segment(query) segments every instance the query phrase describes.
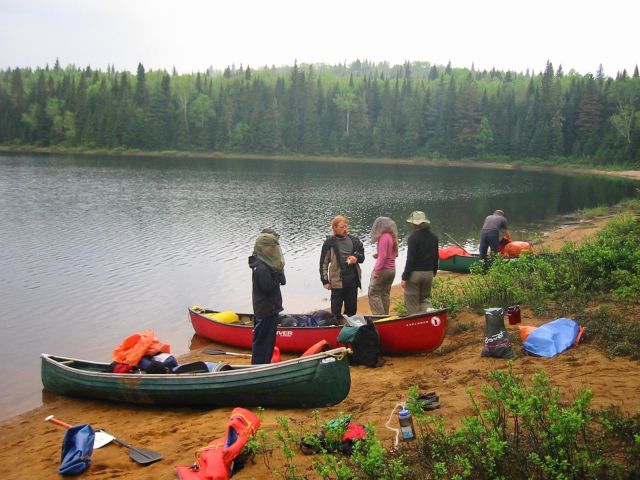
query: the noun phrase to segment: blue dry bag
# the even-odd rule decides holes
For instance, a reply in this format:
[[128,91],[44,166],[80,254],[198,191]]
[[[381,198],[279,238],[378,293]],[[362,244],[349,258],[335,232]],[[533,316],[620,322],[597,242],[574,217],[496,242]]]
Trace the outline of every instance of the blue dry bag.
[[579,331],[579,326],[574,320],[566,318],[560,318],[545,324],[531,332],[523,344],[523,350],[528,353],[533,355],[545,357],[552,357],[564,351],[575,344]]
[[88,468],[91,462],[91,457],[93,449],[95,433],[92,427],[87,424],[81,424],[69,428],[65,433],[62,446],[61,463],[58,470],[59,474],[64,476],[80,474]]

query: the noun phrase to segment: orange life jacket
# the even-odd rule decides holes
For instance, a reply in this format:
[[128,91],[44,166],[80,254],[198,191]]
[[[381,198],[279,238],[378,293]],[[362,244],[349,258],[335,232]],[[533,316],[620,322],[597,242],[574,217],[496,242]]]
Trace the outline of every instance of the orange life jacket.
[[148,355],[154,355],[158,353],[170,353],[170,346],[162,342],[156,338],[152,330],[147,330],[142,333],[134,334],[128,337],[113,351],[112,356],[113,361],[123,364],[134,365],[138,365],[143,356]]

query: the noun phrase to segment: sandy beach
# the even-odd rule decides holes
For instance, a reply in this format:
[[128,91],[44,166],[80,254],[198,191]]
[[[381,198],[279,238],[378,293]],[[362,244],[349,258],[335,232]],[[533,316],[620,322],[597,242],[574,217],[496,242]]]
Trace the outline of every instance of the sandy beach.
[[[145,407],[60,397],[43,391],[43,406],[0,423],[0,436],[3,446],[0,456],[0,479],[36,478],[40,479],[59,478],[57,470],[63,433],[61,429],[42,420],[50,413],[71,424],[90,423],[96,428],[102,428],[135,446],[155,450],[165,455],[162,461],[143,467],[130,460],[126,448],[111,444],[94,451],[92,466],[81,477],[90,479],[175,479],[174,465],[191,465],[195,450],[223,434],[232,408],[204,410]],[[383,368],[351,367],[352,385],[348,397],[338,405],[320,410],[322,419],[331,419],[342,413],[352,414],[354,422],[375,424],[379,436],[388,447],[393,445],[394,433],[384,427],[395,404],[403,400],[409,387],[415,384],[422,391],[435,391],[440,395],[441,407],[433,413],[444,416],[448,425],[454,425],[472,412],[465,388],[472,387],[478,394],[488,372],[505,366],[505,360],[480,358],[484,333],[484,316],[466,311],[448,323],[448,334],[443,344],[436,352],[406,357],[389,355]],[[624,413],[633,414],[639,408],[640,374],[639,363],[622,358],[611,358],[588,344],[582,344],[552,359],[538,358],[519,355],[513,364],[514,371],[528,377],[543,369],[565,398],[570,399],[583,387],[593,390],[593,407],[618,405]],[[580,242],[597,232],[611,217],[603,217],[566,226],[546,235],[536,249],[543,246],[556,250],[564,241]],[[285,463],[279,450],[275,449],[273,454],[250,463],[232,478],[239,479],[281,478]],[[268,409],[263,412],[262,428],[270,435],[278,429],[277,417],[286,417],[298,428],[313,427],[312,411],[303,409]],[[202,348],[212,344],[199,340],[192,342],[192,351],[180,361],[213,359],[201,353]],[[298,453],[295,460],[299,472],[311,478],[319,478],[310,468],[310,458]],[[555,318],[537,318],[527,309],[522,310],[522,324],[538,326]],[[475,328],[455,334],[455,323],[475,324]],[[369,305],[364,297],[360,299],[359,312],[366,313]],[[402,295],[401,288],[392,289],[395,296]],[[510,331],[518,326],[506,326]]]

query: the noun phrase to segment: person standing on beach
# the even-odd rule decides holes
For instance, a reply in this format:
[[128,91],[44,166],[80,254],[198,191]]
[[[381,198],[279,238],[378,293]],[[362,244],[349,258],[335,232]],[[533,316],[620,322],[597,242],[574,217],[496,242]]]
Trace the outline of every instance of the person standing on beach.
[[486,217],[480,233],[480,241],[479,252],[481,261],[487,258],[488,249],[490,249],[492,255],[496,255],[498,253],[498,249],[501,237],[509,235],[507,221],[502,210],[495,210],[494,213]]
[[404,300],[408,315],[426,311],[431,307],[431,291],[433,279],[437,273],[438,267],[438,237],[431,231],[430,222],[423,211],[413,211],[406,221],[414,229],[408,239],[408,244],[406,264],[402,277],[401,286],[404,290]]
[[251,364],[257,364],[270,363],[274,348],[279,314],[283,310],[280,286],[286,284],[286,279],[284,273],[284,259],[279,242],[279,236],[271,230],[274,233],[261,233],[256,239],[253,253],[249,258],[249,266],[252,270],[252,296],[254,315],[254,322]]
[[398,255],[398,232],[396,224],[390,217],[377,217],[373,224],[371,232],[371,241],[378,247],[374,256],[376,260],[371,276],[368,292],[368,300],[372,314],[377,315],[388,315],[390,308],[390,292],[392,284],[395,278],[396,270],[395,260]]
[[328,236],[322,245],[319,268],[320,278],[324,288],[331,291],[331,312],[338,317],[342,314],[342,308],[344,304],[344,315],[353,316],[357,310],[357,291],[361,286],[361,270],[359,264],[364,262],[365,257],[363,244],[358,238],[348,234],[348,220],[343,216],[337,215],[332,222],[332,229],[333,235]]

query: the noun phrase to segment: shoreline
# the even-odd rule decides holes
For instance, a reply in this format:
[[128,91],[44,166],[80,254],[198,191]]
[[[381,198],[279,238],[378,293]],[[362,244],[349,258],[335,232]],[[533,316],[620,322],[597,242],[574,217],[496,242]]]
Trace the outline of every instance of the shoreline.
[[52,147],[20,147],[0,146],[0,153],[19,154],[37,154],[72,155],[126,157],[151,158],[151,157],[220,160],[265,160],[318,162],[391,165],[407,165],[437,167],[471,168],[551,172],[566,174],[580,174],[610,176],[640,181],[640,167],[636,169],[616,170],[599,169],[592,166],[552,165],[537,164],[511,163],[495,161],[457,160],[438,160],[423,158],[392,158],[354,157],[310,155],[303,154],[297,155],[268,155],[214,152],[150,151],[115,149],[72,149]]
[[[51,414],[71,424],[86,423],[102,428],[133,445],[163,453],[164,460],[143,468],[130,460],[125,449],[110,445],[94,451],[93,464],[83,476],[101,480],[164,480],[175,479],[173,465],[191,465],[195,451],[224,433],[232,407],[210,409],[180,408],[122,404],[58,396],[43,390],[41,406],[0,421],[0,435],[6,446],[0,454],[0,477],[10,479],[24,478],[24,464],[29,465],[29,475],[38,478],[56,478],[63,431],[42,420]],[[458,425],[462,418],[474,414],[468,400],[467,388],[471,388],[478,397],[489,372],[506,366],[505,360],[481,358],[480,352],[484,330],[484,316],[474,312],[463,312],[448,321],[447,334],[442,346],[435,352],[410,356],[385,356],[386,362],[382,368],[350,367],[352,386],[348,397],[336,406],[318,409],[322,419],[327,420],[349,412],[358,423],[372,423],[385,447],[392,446],[394,434],[385,428],[391,409],[404,398],[408,387],[414,385],[422,391],[435,391],[440,395],[442,405],[434,414],[441,415],[449,426]],[[635,413],[640,406],[636,395],[640,387],[638,362],[619,357],[612,358],[586,344],[571,349],[553,360],[518,355],[513,365],[514,373],[528,376],[545,369],[553,384],[559,386],[564,397],[571,398],[584,387],[592,390],[594,409],[614,405],[629,415]],[[250,463],[234,475],[234,480],[272,478],[275,470],[282,471],[286,462],[274,439],[274,433],[283,430],[277,418],[284,418],[292,423],[292,430],[314,430],[314,414],[310,409],[265,409],[262,413],[262,427],[274,445],[274,453],[257,456],[255,465]],[[563,226],[541,234],[541,242],[534,247],[559,248],[565,241],[580,242],[596,233],[614,216],[610,213]],[[220,347],[204,339],[198,339],[189,353],[179,356],[180,363],[198,360],[225,361],[242,365],[246,360],[233,357],[212,357],[201,354],[204,347]],[[298,452],[293,459],[299,472],[306,472],[310,479],[320,478],[310,472],[310,463],[316,458],[303,456]],[[552,319],[537,316],[523,307],[522,325],[538,326]],[[367,295],[358,298],[358,313],[367,313],[369,309]],[[402,288],[397,284],[392,287],[392,300],[402,296]],[[517,327],[506,325],[510,335],[518,335]],[[465,331],[457,331],[457,325],[465,325]],[[442,271],[443,275],[464,276]],[[225,347],[228,352],[237,349]]]

